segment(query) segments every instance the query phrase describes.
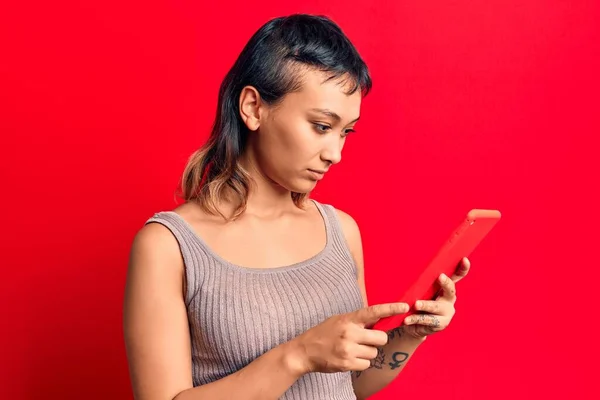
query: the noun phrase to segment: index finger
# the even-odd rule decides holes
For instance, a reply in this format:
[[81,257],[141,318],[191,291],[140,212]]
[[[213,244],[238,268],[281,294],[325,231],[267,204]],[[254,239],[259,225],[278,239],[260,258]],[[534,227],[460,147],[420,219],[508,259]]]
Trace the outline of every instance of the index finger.
[[409,308],[408,304],[404,303],[386,303],[384,304],[379,304],[370,306],[356,311],[353,320],[358,323],[365,325],[372,325],[380,319],[408,312]]

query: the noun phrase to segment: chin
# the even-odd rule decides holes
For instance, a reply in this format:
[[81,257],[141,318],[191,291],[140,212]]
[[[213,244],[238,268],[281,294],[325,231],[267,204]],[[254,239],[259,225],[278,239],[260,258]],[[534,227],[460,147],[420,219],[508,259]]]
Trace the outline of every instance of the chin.
[[289,191],[297,193],[310,193],[315,187],[317,183],[316,181],[306,180],[299,180],[297,181],[289,184],[285,186]]

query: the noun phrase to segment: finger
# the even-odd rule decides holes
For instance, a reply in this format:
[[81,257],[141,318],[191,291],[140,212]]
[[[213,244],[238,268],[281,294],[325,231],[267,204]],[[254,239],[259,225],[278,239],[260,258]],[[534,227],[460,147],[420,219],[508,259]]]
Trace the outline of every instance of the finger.
[[366,370],[371,367],[371,363],[370,359],[362,359],[356,358],[350,367],[349,370],[354,371],[362,371]]
[[408,312],[409,308],[408,304],[404,303],[388,303],[384,304],[379,304],[360,309],[354,313],[353,320],[358,323],[365,325],[370,325],[376,323],[380,319]]
[[439,281],[443,292],[441,297],[444,298],[453,304],[455,303],[456,299],[456,289],[455,284],[446,274],[440,274]]
[[407,325],[419,325],[428,326],[434,329],[443,329],[442,317],[436,315],[430,314],[415,314],[405,318],[404,323]]
[[388,334],[385,332],[380,330],[362,329],[361,332],[357,338],[357,343],[362,345],[375,346],[382,346],[388,343]]
[[360,359],[367,360],[371,360],[375,359],[378,355],[379,351],[377,347],[363,345],[359,345],[356,350],[356,355],[355,357]]
[[443,315],[448,314],[450,305],[448,302],[433,301],[423,300],[418,300],[415,304],[415,309],[421,311],[437,315]]
[[462,279],[467,275],[470,270],[470,265],[471,267],[470,260],[466,257],[464,257],[460,262],[455,271],[453,274],[451,279],[456,283]]

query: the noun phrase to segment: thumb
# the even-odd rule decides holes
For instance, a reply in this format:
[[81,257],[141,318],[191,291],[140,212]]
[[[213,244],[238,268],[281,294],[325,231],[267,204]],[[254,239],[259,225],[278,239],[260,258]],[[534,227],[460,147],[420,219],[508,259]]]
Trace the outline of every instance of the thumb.
[[354,316],[353,321],[361,325],[366,326],[373,325],[380,319],[400,314],[403,314],[409,311],[409,305],[406,303],[386,303],[384,304],[379,304],[360,309],[356,311]]

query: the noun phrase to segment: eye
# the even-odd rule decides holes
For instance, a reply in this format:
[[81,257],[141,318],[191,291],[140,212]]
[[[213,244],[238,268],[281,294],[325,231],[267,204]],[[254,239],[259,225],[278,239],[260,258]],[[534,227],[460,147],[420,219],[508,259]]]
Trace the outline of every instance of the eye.
[[317,132],[321,133],[325,133],[331,128],[330,126],[317,123],[313,123],[314,126]]
[[347,137],[350,133],[357,132],[354,129],[346,129],[344,132],[343,138],[344,136],[344,138]]

